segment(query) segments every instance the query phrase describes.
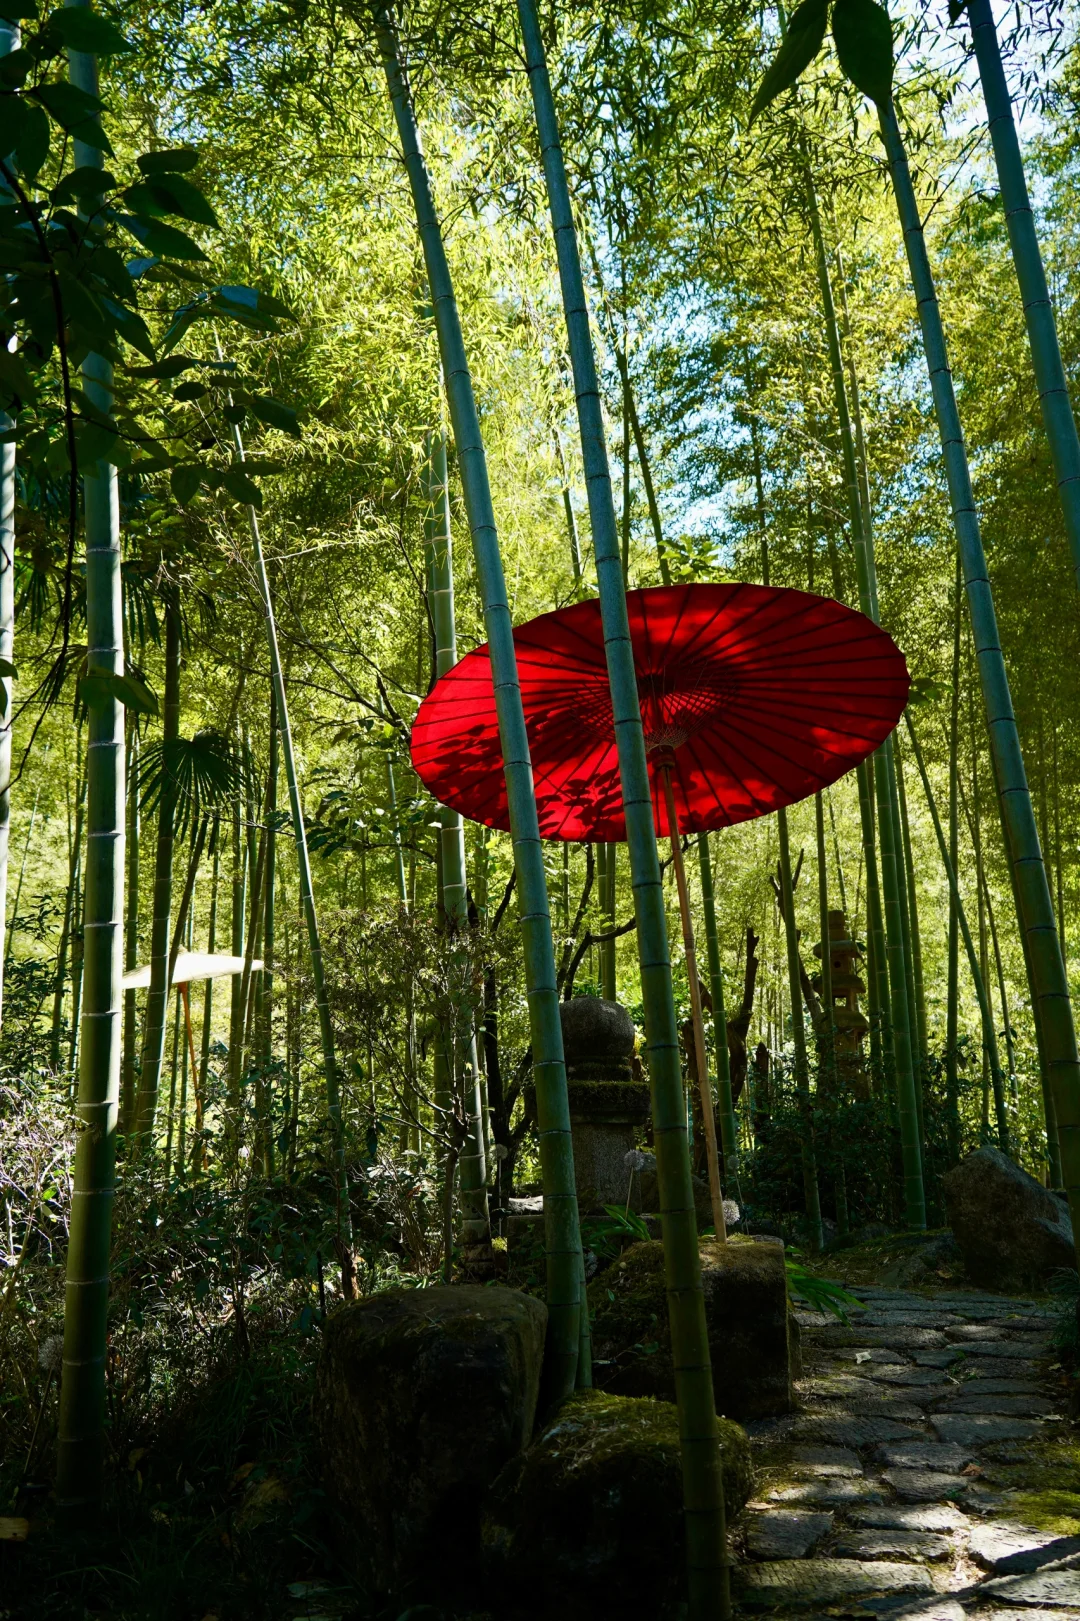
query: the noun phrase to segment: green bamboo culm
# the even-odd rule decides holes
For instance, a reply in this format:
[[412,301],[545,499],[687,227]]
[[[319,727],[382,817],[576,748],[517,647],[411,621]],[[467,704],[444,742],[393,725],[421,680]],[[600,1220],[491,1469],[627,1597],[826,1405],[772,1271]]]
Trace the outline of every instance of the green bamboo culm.
[[[883,906],[884,938],[875,939],[875,967],[879,977],[879,1001],[883,992],[882,969],[887,964],[889,1021],[902,1155],[906,1221],[912,1228],[925,1228],[926,1208],[902,908],[902,860],[891,737],[880,748],[872,767],[875,792]],[[860,494],[860,482],[835,305],[808,151],[804,142],[805,179],[840,438],[861,611],[876,623],[880,623],[872,526]],[[869,769],[860,776],[860,803],[868,876],[877,859],[872,840],[869,801],[864,785]]]
[[955,864],[945,837],[935,799],[911,716],[909,711],[906,719],[918,770],[934,828],[939,850],[949,886],[951,903],[955,913],[959,931],[963,939],[980,1013],[983,1042],[991,1072],[997,1115],[999,1145],[1004,1153],[1012,1152],[1004,1100],[1005,1094],[996,1029],[986,990],[978,952],[974,943],[959,890]]
[[[124,709],[110,696],[89,708],[87,763],[87,849],[85,869],[85,973],[76,1139],[66,1275],[63,1360],[58,1418],[56,1497],[58,1510],[70,1523],[84,1526],[100,1505],[105,1447],[106,1354],[111,1234],[120,1079],[125,817]],[[88,673],[124,674],[119,504],[116,468],[105,461],[83,468]],[[112,404],[112,368],[102,357],[90,354],[82,365],[82,385],[94,409],[108,415]],[[91,95],[99,93],[95,58],[73,51],[69,57],[71,83]],[[73,158],[76,166],[102,168],[102,152],[75,138]]]
[[[13,705],[11,670],[14,656],[15,589],[14,584],[15,542],[16,446],[13,441],[0,443],[0,699],[2,703],[0,710],[0,1012],[2,1016],[3,975],[10,949],[5,939],[10,831],[10,793]],[[19,49],[21,35],[17,22],[0,18],[0,59]],[[16,420],[0,411],[0,433],[12,433]],[[11,195],[6,187],[0,187],[0,196]]]
[[549,1348],[545,1360],[546,1400],[553,1405],[575,1389],[578,1365],[583,1267],[555,959],[545,875],[509,607],[478,414],[449,266],[393,22],[386,6],[374,6],[375,29],[414,204],[435,320],[452,428],[488,638],[505,774],[523,944],[544,1197]]
[[[435,646],[436,676],[441,677],[457,663],[457,655],[452,542],[446,440],[441,430],[428,435],[422,478],[422,493],[425,505],[425,542],[428,595]],[[473,1010],[466,1005],[459,1008],[458,1038],[452,1045],[465,1081],[468,1137],[461,1154],[459,1170],[466,1244],[485,1243],[489,1238],[486,1151],[483,1127],[483,1100]],[[443,906],[447,928],[452,937],[464,935],[469,923],[464,823],[460,812],[445,806],[439,811]]]
[[136,1107],[136,1131],[141,1152],[152,1153],[165,1040],[170,985],[168,972],[171,937],[171,914],[177,794],[174,757],[169,748],[179,739],[180,711],[181,620],[178,588],[171,582],[164,590],[164,630],[163,749],[153,889],[150,956],[151,978],[145,1003],[141,1055]]
[[1080,582],[1080,441],[1069,396],[1056,324],[1026,182],[1023,161],[989,0],[969,0],[967,7],[1014,266],[1021,295],[1043,421],[1050,448],[1066,532],[1077,576]]
[[556,247],[575,390],[621,778],[638,939],[677,1404],[679,1413],[688,1568],[690,1621],[710,1621],[730,1613],[724,1507],[711,1366],[703,1296],[671,967],[648,767],[636,681],[600,397],[578,247],[544,49],[533,0],[517,0]]
[[1006,845],[1013,876],[1020,925],[1027,947],[1032,996],[1040,1011],[1044,1053],[1056,1119],[1063,1182],[1069,1201],[1076,1242],[1080,1246],[1080,1062],[1068,982],[1012,703],[962,431],[949,366],[946,343],[918,205],[891,96],[877,106],[917,304],[965,584]]
[[697,834],[697,839],[714,1033],[718,1110],[726,1189],[741,1204],[738,1163],[738,1135],[732,1096],[722,965],[720,959],[713,873],[707,832]]
[[[340,1086],[332,1019],[330,1011],[320,933],[313,892],[310,857],[270,583],[256,510],[250,504],[247,509],[255,567],[266,631],[275,703],[275,716],[289,796],[302,911],[304,915],[321,1044],[327,1112],[330,1126],[337,1211],[337,1246],[343,1296],[351,1300],[356,1292],[355,1265]],[[243,463],[245,452],[239,426],[233,425],[234,450],[237,461]],[[258,878],[252,896],[252,916],[256,916],[260,901]]]
[[810,1247],[816,1254],[823,1248],[823,1234],[806,1041],[797,925],[795,915],[787,808],[781,806],[777,812],[781,901],[784,922],[796,1088],[799,1111],[802,1118],[802,1130],[800,1146],[806,1214]]

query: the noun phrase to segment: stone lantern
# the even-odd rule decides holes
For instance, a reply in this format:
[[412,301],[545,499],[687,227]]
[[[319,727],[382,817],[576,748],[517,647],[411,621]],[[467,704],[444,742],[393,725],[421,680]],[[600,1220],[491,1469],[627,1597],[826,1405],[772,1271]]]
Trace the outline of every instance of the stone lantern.
[[[868,1096],[868,1085],[861,1043],[870,1025],[859,1007],[859,998],[867,989],[858,972],[857,958],[862,957],[862,948],[849,934],[845,911],[832,909],[828,915],[828,945],[831,968],[832,1009],[831,1016],[835,1033],[838,1079],[850,1085],[858,1096]],[[821,994],[822,979],[819,973],[812,979],[813,988]],[[822,943],[813,947],[815,956],[822,957]]]
[[640,1210],[640,1178],[631,1175],[625,1156],[636,1147],[636,1136],[650,1117],[650,1093],[634,1051],[635,1029],[629,1013],[617,1003],[593,997],[579,997],[560,1004],[566,1064],[577,1195],[581,1214],[602,1213],[605,1204],[626,1204],[629,1192],[631,1209]]

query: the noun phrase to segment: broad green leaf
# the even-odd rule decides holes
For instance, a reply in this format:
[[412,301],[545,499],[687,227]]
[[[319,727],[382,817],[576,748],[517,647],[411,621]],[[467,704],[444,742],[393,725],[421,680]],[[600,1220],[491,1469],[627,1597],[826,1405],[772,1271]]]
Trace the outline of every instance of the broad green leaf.
[[0,61],[0,84],[15,87],[22,87],[34,63],[32,53],[22,48],[10,53]]
[[26,101],[20,96],[8,93],[0,95],[0,156],[5,157],[14,152],[21,133],[25,126],[28,111]]
[[35,397],[35,388],[34,383],[23,361],[18,353],[10,352],[4,345],[0,344],[0,383],[22,404],[34,403]]
[[135,48],[108,19],[84,6],[71,6],[54,11],[47,20],[47,28],[59,36],[65,48],[102,57],[131,51]]
[[199,188],[180,175],[155,175],[146,182],[128,188],[124,197],[134,211],[151,215],[173,214],[196,223],[217,227],[219,222],[209,203]]
[[155,360],[155,351],[149,331],[142,317],[134,310],[107,297],[103,297],[102,303],[115,322],[120,334],[126,342],[152,362]]
[[137,676],[130,672],[123,675],[107,672],[93,672],[83,677],[78,688],[80,698],[89,708],[102,707],[112,698],[139,714],[157,715],[159,707],[157,698],[145,683]]
[[21,173],[27,180],[33,180],[47,160],[50,141],[50,123],[46,112],[38,106],[27,103],[25,117],[15,143],[16,162]]
[[170,483],[173,495],[180,504],[186,505],[194,498],[202,483],[202,470],[197,464],[183,464],[171,470]]
[[197,400],[205,396],[209,390],[205,383],[195,380],[190,380],[179,385],[173,392],[173,398],[181,403]]
[[199,153],[191,148],[177,148],[142,154],[136,160],[142,172],[147,175],[187,172],[196,167],[199,161]]
[[262,507],[262,494],[257,485],[239,468],[232,468],[222,473],[222,483],[225,489],[236,501],[258,508]]
[[114,456],[118,442],[118,434],[95,424],[89,423],[80,424],[75,428],[76,450],[78,463],[81,470],[86,471],[93,463],[106,462],[115,465]]
[[104,104],[99,98],[66,81],[38,85],[28,93],[43,105],[51,116],[64,128],[69,129],[85,121],[90,114],[104,111]]
[[255,396],[244,396],[250,413],[267,425],[299,438],[301,433],[296,410],[269,397]]
[[948,13],[950,24],[955,24],[967,8],[967,0],[949,0]]
[[205,260],[207,256],[190,237],[176,228],[159,221],[124,214],[120,220],[142,245],[161,258],[186,260]]
[[229,403],[222,408],[222,413],[226,421],[235,426],[240,426],[245,421],[246,411],[244,406]]
[[823,42],[828,14],[828,0],[803,0],[791,16],[786,33],[779,49],[763,78],[751,109],[751,123],[781,93],[791,87],[817,55]]
[[115,177],[108,171],[91,166],[80,166],[63,177],[53,189],[50,195],[55,204],[68,204],[86,198],[95,198],[115,187],[116,183]]
[[841,67],[846,77],[865,95],[877,105],[886,105],[891,98],[894,66],[892,26],[887,11],[874,0],[835,0],[832,19],[832,31]]
[[18,670],[11,661],[0,657],[0,678],[18,679]]

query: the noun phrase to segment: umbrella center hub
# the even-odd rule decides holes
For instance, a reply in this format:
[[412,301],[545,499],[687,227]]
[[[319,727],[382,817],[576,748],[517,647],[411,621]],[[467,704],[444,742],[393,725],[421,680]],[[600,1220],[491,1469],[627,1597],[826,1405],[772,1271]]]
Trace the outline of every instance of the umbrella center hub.
[[689,740],[689,732],[684,728],[674,724],[661,724],[657,729],[645,732],[645,744],[647,753],[656,750],[672,750],[682,746]]

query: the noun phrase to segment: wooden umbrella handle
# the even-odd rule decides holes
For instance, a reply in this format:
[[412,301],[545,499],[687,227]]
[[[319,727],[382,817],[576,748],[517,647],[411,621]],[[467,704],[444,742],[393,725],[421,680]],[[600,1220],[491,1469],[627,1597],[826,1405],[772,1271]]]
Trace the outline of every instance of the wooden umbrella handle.
[[659,766],[663,782],[679,901],[684,949],[690,992],[691,1014],[696,1062],[704,1125],[711,1200],[716,1238],[719,1243],[725,1243],[727,1239],[719,1165],[714,1105],[709,1084],[701,1000],[692,923],[686,877],[678,831],[678,823],[671,774],[671,764],[665,762]]

